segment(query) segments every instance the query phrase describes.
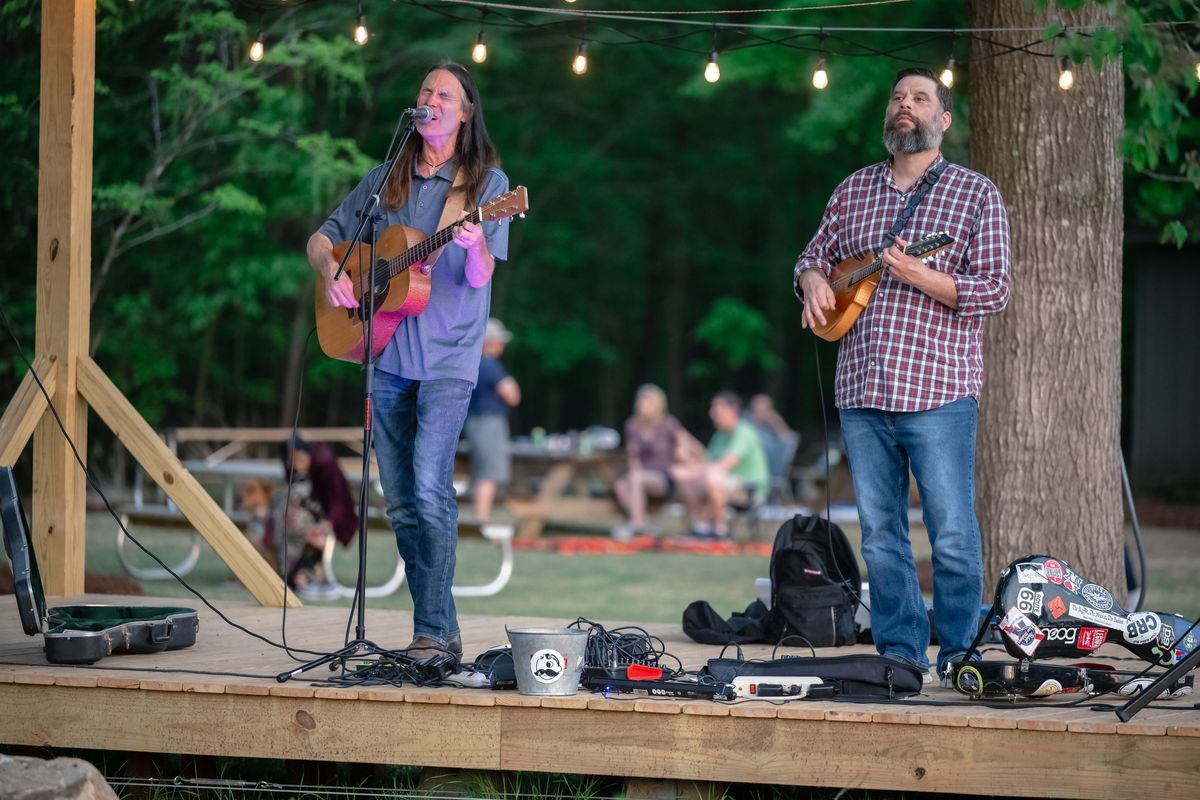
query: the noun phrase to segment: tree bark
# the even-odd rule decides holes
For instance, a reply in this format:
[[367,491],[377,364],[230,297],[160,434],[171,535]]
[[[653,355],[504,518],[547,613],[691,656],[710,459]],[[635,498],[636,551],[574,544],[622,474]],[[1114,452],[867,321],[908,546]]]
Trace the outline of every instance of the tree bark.
[[[1107,61],[1098,73],[1088,64],[1073,65],[1075,84],[1069,92],[1058,88],[1059,60],[1010,52],[976,40],[971,44],[971,166],[994,181],[1005,200],[1012,229],[1012,293],[1007,311],[988,322],[985,343],[986,383],[981,403],[978,445],[978,509],[983,538],[985,584],[989,593],[1003,566],[1020,555],[1046,553],[1065,559],[1085,579],[1124,596],[1122,495],[1120,481],[1120,318],[1122,279],[1122,166],[1117,147],[1124,123],[1124,91],[1120,61]],[[1108,12],[1097,3],[1069,12],[1051,8],[1048,14],[1035,12],[1022,0],[976,0],[970,7],[971,28],[1039,27],[1061,18],[1068,26],[1109,23]],[[1036,37],[1026,32],[988,34],[996,42],[1021,46]]]

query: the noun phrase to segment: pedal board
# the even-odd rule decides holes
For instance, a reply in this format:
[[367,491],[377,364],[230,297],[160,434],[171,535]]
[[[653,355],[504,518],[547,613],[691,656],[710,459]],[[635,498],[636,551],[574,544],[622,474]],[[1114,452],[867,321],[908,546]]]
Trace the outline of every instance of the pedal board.
[[836,688],[833,684],[825,682],[821,678],[809,676],[742,676],[734,678],[732,682],[733,690],[738,697],[754,699],[779,698],[813,698],[834,697]]

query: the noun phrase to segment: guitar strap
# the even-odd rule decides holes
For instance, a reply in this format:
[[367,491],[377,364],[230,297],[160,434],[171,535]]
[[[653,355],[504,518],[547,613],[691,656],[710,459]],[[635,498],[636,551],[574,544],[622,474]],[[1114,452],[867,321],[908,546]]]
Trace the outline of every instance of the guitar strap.
[[[435,230],[439,231],[458,221],[459,215],[464,209],[466,201],[466,193],[460,189],[465,185],[464,171],[460,166],[456,171],[441,217]],[[423,262],[423,270],[427,275],[432,269],[447,245],[443,246],[432,252]]]
[[911,194],[907,203],[901,214],[893,223],[886,234],[880,251],[894,244],[894,240],[903,230],[908,223],[920,202],[932,187],[937,183],[949,162],[943,159],[940,163],[934,166],[927,171],[916,190]]

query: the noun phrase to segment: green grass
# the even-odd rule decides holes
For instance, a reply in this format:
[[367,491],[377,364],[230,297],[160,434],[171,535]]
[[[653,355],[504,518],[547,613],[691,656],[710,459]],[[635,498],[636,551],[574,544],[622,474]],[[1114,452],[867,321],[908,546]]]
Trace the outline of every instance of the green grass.
[[[742,610],[754,599],[754,578],[768,575],[768,557],[753,555],[716,556],[680,553],[644,553],[633,555],[563,555],[549,552],[518,550],[515,554],[513,576],[506,588],[494,597],[455,599],[460,614],[560,617],[566,622],[581,616],[598,621],[679,622],[684,608],[695,599],[706,599],[723,615]],[[205,543],[199,565],[185,578],[213,601],[253,603],[251,595],[233,579],[232,573]],[[124,573],[115,555],[116,524],[107,514],[89,514],[87,526],[87,569],[116,575]],[[467,538],[459,543],[456,583],[485,583],[494,576],[500,561],[496,545]],[[368,545],[368,584],[379,584],[391,574],[396,563],[394,540],[389,535],[372,531]],[[186,551],[190,537],[178,531],[132,530],[133,535],[170,565],[180,560]],[[334,567],[341,583],[352,586],[357,565],[357,547],[339,548]],[[172,579],[140,582],[147,595],[167,597],[190,597],[186,589]],[[369,609],[411,609],[411,601],[405,586],[390,597],[369,599]],[[349,599],[321,603],[349,606]],[[139,553],[139,563],[153,563]]]
[[[600,622],[626,621],[678,623],[685,607],[694,600],[707,600],[723,617],[744,609],[755,597],[754,578],[768,576],[768,557],[756,555],[712,555],[660,552],[614,555],[565,555],[553,552],[517,550],[511,582],[495,597],[455,599],[460,614],[558,617],[567,622],[581,616]],[[1153,528],[1145,529],[1150,587],[1144,609],[1178,613],[1193,619],[1200,615],[1200,582],[1194,579],[1200,567],[1200,532]],[[251,596],[207,545],[202,543],[202,559],[187,579],[213,601],[254,603]],[[87,525],[87,563],[90,571],[123,575],[115,550],[116,524],[106,513],[89,514]],[[497,546],[473,538],[459,542],[457,584],[484,584],[494,576],[500,560]],[[372,530],[368,548],[368,583],[381,584],[392,572],[396,562],[394,541],[389,534]],[[189,537],[179,532],[136,529],[132,533],[168,563],[177,562],[186,551]],[[353,585],[357,563],[357,546],[338,549],[334,568],[342,584]],[[147,595],[166,597],[192,597],[183,586],[172,580],[141,581]],[[369,608],[411,610],[411,601],[405,586],[389,597],[368,600]],[[918,558],[928,556],[928,544],[923,536],[915,536],[913,549]],[[846,526],[846,533],[857,550],[856,526]],[[321,604],[349,606],[349,599]],[[139,553],[139,563],[152,563]]]

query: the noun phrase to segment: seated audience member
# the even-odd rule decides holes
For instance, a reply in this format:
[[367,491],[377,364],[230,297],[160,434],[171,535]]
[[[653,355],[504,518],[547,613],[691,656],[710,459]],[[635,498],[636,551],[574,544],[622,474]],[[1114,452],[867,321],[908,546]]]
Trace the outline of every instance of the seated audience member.
[[760,438],[767,461],[769,473],[773,480],[786,481],[792,458],[799,442],[799,434],[790,428],[775,408],[772,399],[769,395],[759,393],[751,398],[746,418],[755,428]]
[[670,470],[692,450],[697,458],[702,449],[675,417],[669,414],[666,395],[660,387],[646,383],[638,389],[635,398],[633,415],[625,422],[624,437],[629,470],[615,482],[614,489],[619,502],[629,518],[628,523],[619,526],[612,531],[615,538],[627,539],[638,533],[652,533],[658,530],[647,522],[647,499],[667,497],[675,486]]
[[714,397],[710,406],[710,417],[716,429],[707,449],[706,460],[702,463],[677,465],[672,471],[693,527],[692,536],[704,539],[723,539],[729,536],[727,503],[764,498],[770,482],[766,460],[759,437],[751,423],[740,418],[741,399],[733,392],[722,392]]
[[290,474],[291,482],[290,493],[286,485],[279,492],[278,502],[287,504],[279,516],[283,520],[287,550],[286,572],[288,584],[302,594],[313,598],[328,595],[329,579],[323,574],[321,560],[327,537],[333,534],[341,544],[347,544],[358,530],[358,516],[347,480],[331,448],[324,443],[309,443],[298,439],[281,443],[281,455],[285,471],[285,481]]
[[511,461],[509,411],[520,403],[520,389],[515,379],[508,373],[500,359],[512,335],[499,319],[488,318],[486,326],[478,380],[470,399],[463,434],[469,444],[472,481],[471,489],[474,515],[481,521],[489,520],[498,486],[511,482]]

